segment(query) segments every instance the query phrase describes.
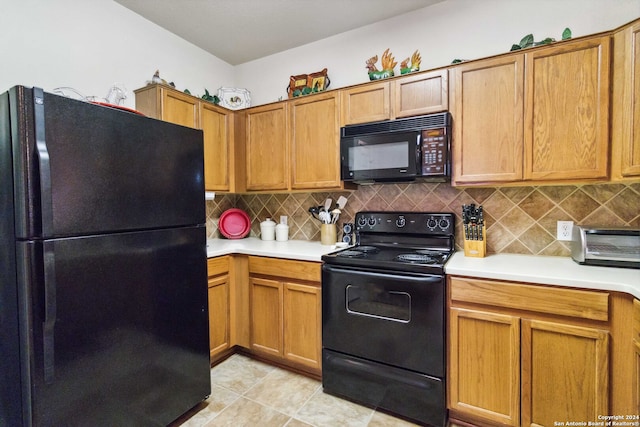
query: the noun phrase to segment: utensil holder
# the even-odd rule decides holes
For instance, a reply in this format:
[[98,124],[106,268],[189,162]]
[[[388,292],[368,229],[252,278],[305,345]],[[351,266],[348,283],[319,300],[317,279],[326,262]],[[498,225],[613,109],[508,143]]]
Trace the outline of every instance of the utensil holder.
[[320,232],[321,236],[321,245],[332,245],[336,244],[337,240],[337,228],[335,223],[328,224],[321,224],[321,228]]
[[464,240],[464,252],[465,256],[470,257],[485,257],[486,253],[486,243],[487,237],[486,232],[486,228],[484,225],[482,228],[482,232],[483,240]]

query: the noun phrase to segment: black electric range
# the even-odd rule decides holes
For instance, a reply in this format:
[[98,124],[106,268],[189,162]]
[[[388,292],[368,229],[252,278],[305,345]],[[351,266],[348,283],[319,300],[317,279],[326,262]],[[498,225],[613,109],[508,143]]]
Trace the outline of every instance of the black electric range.
[[454,230],[455,216],[451,213],[397,212],[357,212],[355,219],[355,246],[323,256],[322,259],[325,263],[344,266],[390,270],[430,274],[444,274],[444,265],[454,251]]
[[322,256],[322,315],[323,322],[322,379],[324,392],[388,411],[421,424],[445,427],[447,420],[446,397],[445,316],[446,284],[444,266],[454,250],[454,215],[449,213],[383,212],[358,212],[355,218],[356,246]]

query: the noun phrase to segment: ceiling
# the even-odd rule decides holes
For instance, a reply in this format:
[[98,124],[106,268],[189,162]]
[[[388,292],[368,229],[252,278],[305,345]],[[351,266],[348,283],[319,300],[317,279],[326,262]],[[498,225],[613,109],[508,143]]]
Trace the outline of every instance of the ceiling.
[[178,0],[114,0],[118,3],[230,64],[237,65],[319,40],[438,3],[444,0]]

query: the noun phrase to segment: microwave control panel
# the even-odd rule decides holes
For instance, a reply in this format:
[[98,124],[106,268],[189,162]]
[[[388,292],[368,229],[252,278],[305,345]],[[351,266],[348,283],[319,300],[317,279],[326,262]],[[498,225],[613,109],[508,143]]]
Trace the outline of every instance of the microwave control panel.
[[422,176],[437,175],[439,176],[448,174],[447,166],[449,154],[449,145],[447,133],[445,128],[422,130]]

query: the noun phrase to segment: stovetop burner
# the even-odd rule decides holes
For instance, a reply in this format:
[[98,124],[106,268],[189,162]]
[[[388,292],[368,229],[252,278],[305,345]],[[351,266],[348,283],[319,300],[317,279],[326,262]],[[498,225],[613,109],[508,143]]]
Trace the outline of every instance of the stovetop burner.
[[379,247],[367,245],[360,245],[352,248],[354,250],[359,251],[365,253],[376,253],[380,251]]
[[362,257],[366,256],[366,253],[364,252],[352,249],[348,249],[337,253],[337,256],[351,258],[358,257]]
[[429,254],[415,253],[406,253],[397,255],[395,259],[400,262],[420,264],[434,264],[438,262],[434,257]]
[[416,250],[416,253],[429,256],[436,257],[442,256],[443,252],[443,251],[428,249],[418,249],[420,250]]

